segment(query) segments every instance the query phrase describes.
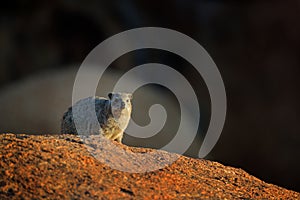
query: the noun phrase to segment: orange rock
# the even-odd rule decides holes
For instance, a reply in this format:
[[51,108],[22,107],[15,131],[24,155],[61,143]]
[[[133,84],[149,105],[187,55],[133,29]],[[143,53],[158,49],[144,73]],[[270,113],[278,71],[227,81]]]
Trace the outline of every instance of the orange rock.
[[[162,169],[151,172],[143,173],[131,173],[115,170],[95,159],[76,136],[72,135],[38,136],[29,135],[17,138],[15,134],[0,134],[0,155],[0,199],[40,199],[44,198],[51,199],[98,199],[105,198],[114,199],[118,198],[125,199],[184,199],[188,198],[195,199],[235,199],[239,198],[246,199],[300,199],[300,194],[296,192],[282,188],[278,186],[266,183],[250,175],[243,170],[225,166],[219,163],[201,159],[195,159],[182,156],[174,163]],[[121,144],[116,144],[127,151],[136,152],[154,152],[157,150],[142,148],[135,148],[126,146]],[[121,161],[123,166],[128,166],[128,161],[117,158],[110,158],[110,162],[114,162]],[[155,164],[144,162],[148,165]]]

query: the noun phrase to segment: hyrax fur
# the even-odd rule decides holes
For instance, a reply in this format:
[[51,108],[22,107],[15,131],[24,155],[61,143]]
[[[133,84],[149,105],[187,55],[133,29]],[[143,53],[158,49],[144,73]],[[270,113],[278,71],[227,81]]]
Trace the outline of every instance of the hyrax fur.
[[[85,134],[103,134],[106,138],[120,142],[122,141],[124,131],[128,125],[131,116],[132,106],[131,104],[132,94],[126,93],[109,93],[108,95],[109,99],[101,97],[89,97],[78,101],[74,106],[69,108],[67,112],[64,113],[61,125],[61,133],[66,134],[78,134],[77,130],[81,128],[80,133],[85,132]],[[88,115],[96,112],[98,122],[92,122],[91,117]],[[75,126],[73,116],[73,112],[76,112],[76,128]],[[91,103],[95,103],[95,110],[92,110]],[[93,123],[98,123],[99,121],[100,127],[100,131],[98,126]]]

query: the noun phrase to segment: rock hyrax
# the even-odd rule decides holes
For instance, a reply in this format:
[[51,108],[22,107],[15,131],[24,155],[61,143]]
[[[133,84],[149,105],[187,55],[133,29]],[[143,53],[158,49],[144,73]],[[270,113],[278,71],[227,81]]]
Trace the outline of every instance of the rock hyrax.
[[[126,93],[109,93],[108,95],[109,99],[101,97],[89,97],[78,101],[74,106],[69,108],[67,112],[65,112],[62,119],[61,128],[61,133],[66,134],[78,134],[76,129],[81,128],[81,133],[83,132],[87,134],[103,134],[107,138],[121,142],[123,135],[123,133],[127,126],[129,122],[131,116],[132,106],[131,104],[132,94]],[[100,130],[97,130],[97,126],[93,126],[89,114],[93,112],[97,114],[96,115],[100,126]],[[73,116],[73,112],[77,112],[78,120],[75,127]],[[95,110],[91,109],[90,103],[95,103]]]

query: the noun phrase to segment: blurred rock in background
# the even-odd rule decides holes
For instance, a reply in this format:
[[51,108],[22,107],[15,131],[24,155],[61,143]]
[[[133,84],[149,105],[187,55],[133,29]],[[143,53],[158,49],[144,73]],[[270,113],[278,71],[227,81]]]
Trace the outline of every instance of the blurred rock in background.
[[[210,54],[219,68],[225,84],[228,101],[228,109],[226,123],[220,139],[208,158],[233,166],[239,167],[264,180],[295,190],[300,191],[300,160],[300,129],[298,124],[300,109],[299,77],[300,71],[300,4],[298,0],[265,2],[249,1],[245,3],[234,1],[226,2],[221,0],[207,1],[119,1],[75,1],[16,1],[4,2],[0,9],[0,83],[1,131],[16,132],[32,132],[34,128],[44,133],[58,131],[58,118],[71,103],[72,81],[79,66],[73,63],[81,63],[90,51],[103,40],[112,35],[128,29],[146,26],[156,26],[174,29],[188,35],[200,43]],[[120,74],[139,64],[150,62],[158,62],[172,66],[186,77],[194,87],[200,101],[201,117],[200,127],[205,133],[209,120],[210,103],[209,95],[200,75],[195,74],[189,63],[167,52],[150,50],[127,53],[111,65],[111,69]],[[166,93],[173,98],[171,93],[164,88],[153,86],[152,91],[161,91],[158,96]],[[115,79],[114,74],[107,84],[112,83]],[[136,97],[141,98],[142,94],[137,91]],[[187,155],[195,155],[192,150]]]
[[[31,134],[56,134],[60,133],[61,119],[63,115],[72,104],[72,93],[77,71],[73,66],[65,69],[50,70],[31,76],[23,80],[15,82],[0,91],[0,111],[1,115],[0,126],[0,132],[24,133]],[[165,124],[159,122],[153,126],[163,126],[162,130],[159,131],[155,137],[149,138],[137,138],[130,135],[130,131],[124,138],[123,143],[133,146],[145,147],[160,148],[170,141],[177,131],[180,120],[180,112],[178,102],[175,101],[169,93],[162,95],[158,92],[159,88],[144,86],[135,91],[133,102],[134,106],[132,116],[137,125],[144,126],[150,123],[156,123],[151,121],[148,113],[150,108],[154,104],[162,104],[168,115]],[[107,94],[112,91],[117,78],[123,75],[116,72],[108,72],[102,77],[97,88],[96,95],[107,98]],[[198,141],[193,147],[194,156],[196,156],[202,141],[198,137]],[[85,77],[91,77],[96,73],[95,69],[85,70]],[[131,75],[131,84],[138,84],[139,79]],[[84,90],[89,90],[90,85],[87,80],[83,86]],[[184,130],[186,134],[191,134],[191,129],[187,125]],[[190,118],[189,113],[185,113],[185,117]],[[170,76],[170,83],[175,82]]]

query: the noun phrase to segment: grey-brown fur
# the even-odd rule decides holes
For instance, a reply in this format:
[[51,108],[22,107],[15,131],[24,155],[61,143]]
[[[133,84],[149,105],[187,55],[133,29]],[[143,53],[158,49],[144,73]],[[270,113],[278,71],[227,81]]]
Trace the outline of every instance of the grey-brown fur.
[[[132,95],[128,93],[109,93],[109,99],[101,97],[89,97],[78,101],[74,106],[69,108],[64,114],[62,119],[61,128],[61,133],[66,134],[78,134],[78,129],[81,129],[80,132],[88,135],[91,134],[103,134],[107,138],[121,142],[123,135],[124,131],[129,123],[132,108],[131,103]],[[96,111],[98,121],[100,125],[100,131],[99,126],[95,126],[97,122],[93,122],[91,116]],[[73,112],[76,112],[77,119],[76,128],[75,126],[73,116]],[[95,111],[91,108],[91,103],[95,103]]]

